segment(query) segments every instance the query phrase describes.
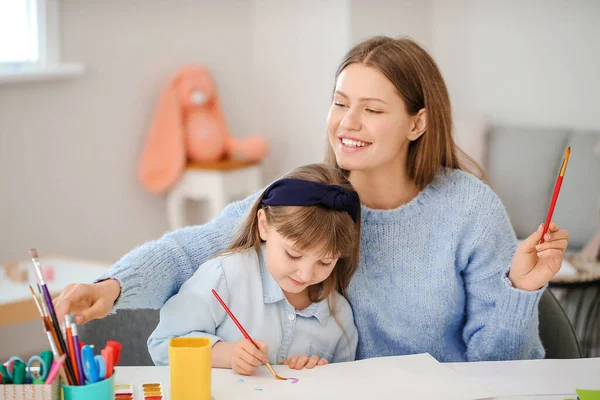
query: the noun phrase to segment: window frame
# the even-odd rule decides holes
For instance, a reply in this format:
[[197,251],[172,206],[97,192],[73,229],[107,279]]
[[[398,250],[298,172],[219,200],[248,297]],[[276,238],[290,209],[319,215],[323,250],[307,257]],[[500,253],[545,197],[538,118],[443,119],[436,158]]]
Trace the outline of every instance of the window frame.
[[81,75],[84,71],[84,66],[80,63],[68,63],[62,62],[61,54],[60,15],[60,0],[33,0],[36,2],[38,43],[38,62],[30,62],[0,63],[0,84],[7,83],[67,78]]

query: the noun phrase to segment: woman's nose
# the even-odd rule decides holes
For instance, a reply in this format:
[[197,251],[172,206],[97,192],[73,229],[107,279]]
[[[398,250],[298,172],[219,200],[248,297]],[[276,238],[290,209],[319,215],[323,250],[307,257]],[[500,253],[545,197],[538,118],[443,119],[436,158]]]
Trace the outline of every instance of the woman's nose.
[[360,130],[360,117],[358,111],[353,109],[348,108],[346,113],[340,124],[341,127],[348,130]]

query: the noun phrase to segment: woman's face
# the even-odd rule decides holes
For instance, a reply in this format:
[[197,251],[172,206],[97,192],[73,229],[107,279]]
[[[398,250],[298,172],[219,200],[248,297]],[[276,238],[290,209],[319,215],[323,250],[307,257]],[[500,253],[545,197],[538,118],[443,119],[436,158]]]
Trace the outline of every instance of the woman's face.
[[408,148],[408,138],[414,124],[413,117],[408,114],[404,103],[393,84],[376,68],[357,63],[348,66],[341,72],[337,80],[333,100],[328,116],[328,136],[338,164],[341,168],[352,171],[371,170],[393,165],[402,161]]

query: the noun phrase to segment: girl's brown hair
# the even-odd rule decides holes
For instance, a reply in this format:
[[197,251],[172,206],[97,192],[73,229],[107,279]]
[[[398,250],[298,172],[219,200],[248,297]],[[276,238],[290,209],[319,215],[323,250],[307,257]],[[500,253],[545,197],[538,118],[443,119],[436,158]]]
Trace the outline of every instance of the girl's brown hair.
[[[228,251],[235,252],[253,248],[260,252],[261,242],[258,225],[257,212],[262,209],[268,222],[280,235],[294,242],[296,247],[301,250],[314,250],[315,246],[319,246],[318,250],[324,256],[340,256],[329,277],[320,284],[309,287],[309,299],[313,302],[318,302],[330,297],[332,291],[337,290],[344,296],[352,276],[358,268],[360,240],[360,228],[361,222],[360,211],[356,223],[347,212],[332,209],[321,206],[269,206],[261,203],[265,193],[263,192],[254,204],[237,234]],[[349,190],[354,190],[340,169],[324,164],[312,164],[297,168],[282,178],[298,179],[332,185],[338,185]]]
[[[359,63],[378,69],[392,82],[406,105],[406,111],[414,116],[422,109],[427,109],[427,131],[416,140],[410,142],[407,159],[407,169],[409,177],[421,189],[431,183],[440,169],[466,169],[478,176],[483,177],[483,172],[480,166],[457,146],[453,139],[451,107],[448,91],[443,78],[434,60],[424,49],[411,39],[405,38],[396,39],[383,36],[376,36],[357,44],[345,56],[335,75],[335,83],[341,73],[348,65]],[[333,149],[328,145],[326,161],[333,165],[337,165]]]

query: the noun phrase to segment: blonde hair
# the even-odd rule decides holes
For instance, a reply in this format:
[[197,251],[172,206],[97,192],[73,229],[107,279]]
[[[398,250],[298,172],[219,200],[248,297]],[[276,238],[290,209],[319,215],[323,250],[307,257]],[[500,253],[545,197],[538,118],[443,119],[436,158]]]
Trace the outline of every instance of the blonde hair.
[[[228,251],[237,252],[252,248],[260,252],[261,242],[257,214],[259,210],[263,209],[267,222],[281,235],[292,242],[301,250],[313,250],[317,246],[322,246],[318,249],[324,256],[331,255],[339,257],[329,277],[318,285],[309,286],[308,294],[311,302],[318,302],[333,297],[329,295],[335,290],[344,295],[352,277],[358,267],[359,257],[361,221],[360,210],[356,224],[346,211],[335,210],[322,206],[272,206],[261,204],[265,193],[264,191],[255,202],[236,235]],[[338,168],[324,164],[312,164],[297,168],[282,178],[298,179],[330,185],[337,185],[353,191],[353,189],[348,180]],[[333,304],[331,311],[335,313]]]
[[[346,54],[335,75],[335,83],[343,70],[351,64],[358,63],[375,68],[382,72],[395,87],[406,106],[406,111],[414,116],[422,109],[427,109],[427,131],[416,140],[410,142],[407,159],[407,169],[409,177],[421,189],[431,183],[440,169],[454,169],[467,170],[475,175],[485,179],[483,171],[478,164],[458,147],[454,141],[452,131],[452,117],[450,99],[445,82],[434,60],[424,49],[411,39],[405,38],[396,39],[383,36],[376,36],[357,44]],[[337,165],[333,149],[328,145],[326,160],[331,165]]]

